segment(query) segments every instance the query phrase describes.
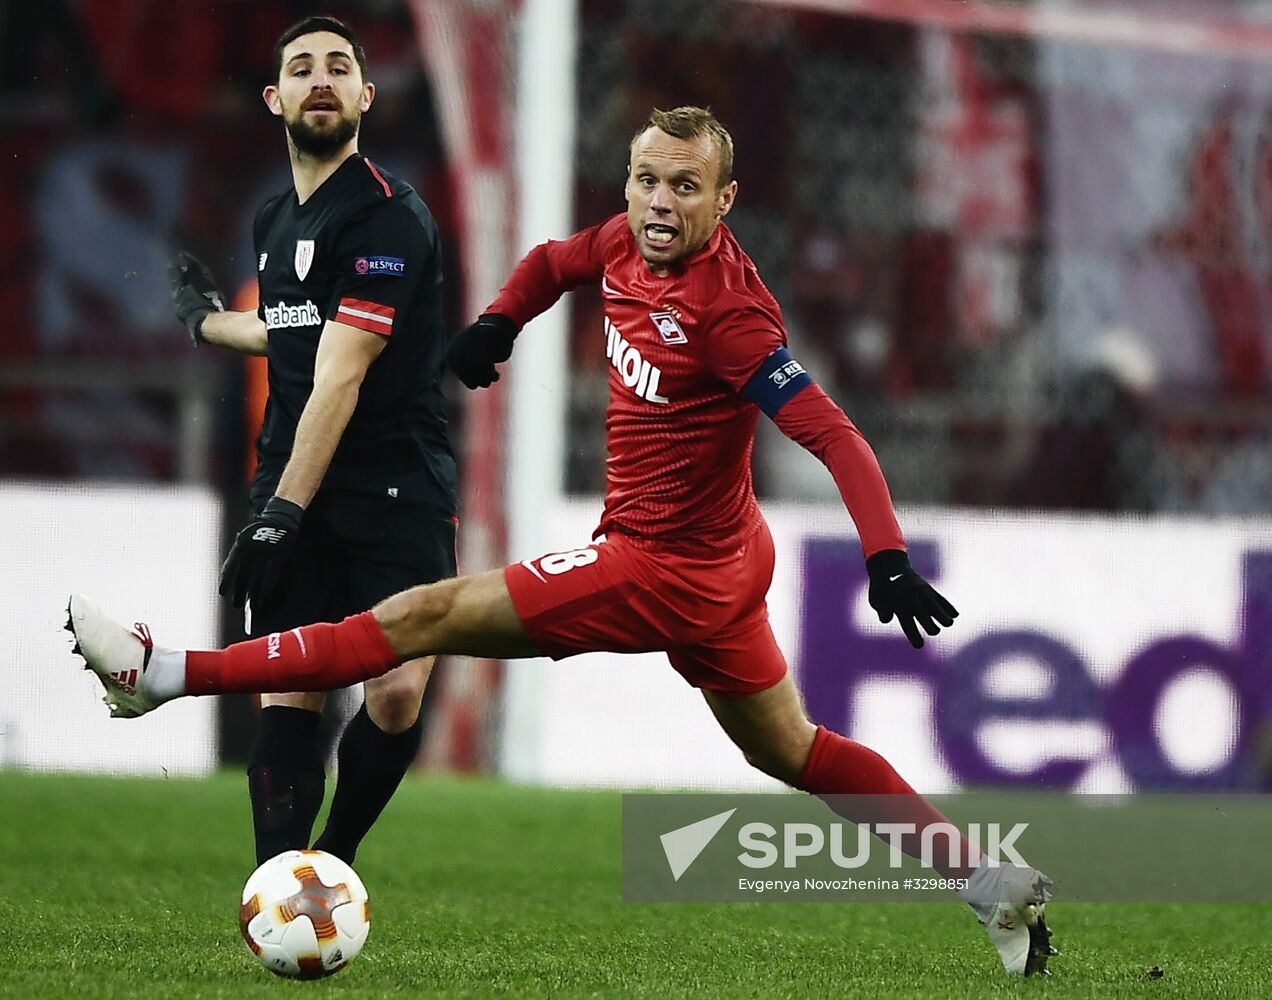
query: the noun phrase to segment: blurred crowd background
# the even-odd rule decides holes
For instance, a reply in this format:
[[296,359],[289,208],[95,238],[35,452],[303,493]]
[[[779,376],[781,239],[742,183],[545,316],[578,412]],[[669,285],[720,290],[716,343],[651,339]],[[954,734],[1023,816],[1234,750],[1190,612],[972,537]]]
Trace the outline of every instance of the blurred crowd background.
[[[794,350],[875,444],[898,501],[956,506],[1248,514],[1272,509],[1268,392],[1272,266],[1272,43],[1256,9],[1220,2],[1207,6],[1211,42],[1191,49],[1145,36],[1123,42],[995,29],[952,30],[907,16],[848,17],[807,6],[716,0],[580,0],[575,225],[580,228],[621,210],[627,140],[653,106],[709,104],[735,135],[740,196],[729,221],[784,308]],[[279,0],[174,3],[167,0],[47,0],[0,5],[0,208],[6,225],[0,255],[0,477],[212,482],[240,503],[252,417],[243,400],[252,375],[241,359],[192,345],[170,309],[164,264],[178,247],[199,254],[237,294],[250,295],[254,279],[250,226],[255,207],[290,183],[281,127],[259,101],[276,35],[316,5]],[[448,314],[452,327],[466,321],[454,188],[433,87],[417,41],[414,6],[401,0],[332,1],[320,9],[347,19],[364,40],[378,97],[363,126],[361,149],[418,188],[439,221],[449,258]],[[603,487],[606,365],[598,294],[579,292],[573,311],[566,489],[591,494]],[[817,500],[835,495],[828,475],[769,429],[756,448],[756,476],[762,497]],[[1188,6],[1156,3],[1139,8],[1157,18],[1185,17]],[[452,385],[456,426],[462,426],[466,396]]]

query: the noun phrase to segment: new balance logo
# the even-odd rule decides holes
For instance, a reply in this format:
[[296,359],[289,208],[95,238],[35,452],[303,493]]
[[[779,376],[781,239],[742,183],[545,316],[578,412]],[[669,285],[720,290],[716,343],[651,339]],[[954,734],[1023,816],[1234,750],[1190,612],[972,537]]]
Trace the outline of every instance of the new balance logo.
[[700,855],[723,827],[736,810],[737,807],[661,835],[659,839],[674,880],[678,882],[684,873]]
[[254,532],[252,537],[253,541],[262,542],[267,542],[271,544],[276,544],[286,537],[286,530],[267,526],[261,526]]

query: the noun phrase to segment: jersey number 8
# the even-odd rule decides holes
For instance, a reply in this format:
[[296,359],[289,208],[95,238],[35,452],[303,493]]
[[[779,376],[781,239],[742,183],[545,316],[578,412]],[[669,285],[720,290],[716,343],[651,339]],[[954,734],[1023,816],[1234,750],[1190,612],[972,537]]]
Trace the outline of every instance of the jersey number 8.
[[572,569],[589,565],[597,561],[599,554],[594,548],[585,548],[564,552],[550,554],[542,557],[538,563],[542,571],[549,575],[560,575]]

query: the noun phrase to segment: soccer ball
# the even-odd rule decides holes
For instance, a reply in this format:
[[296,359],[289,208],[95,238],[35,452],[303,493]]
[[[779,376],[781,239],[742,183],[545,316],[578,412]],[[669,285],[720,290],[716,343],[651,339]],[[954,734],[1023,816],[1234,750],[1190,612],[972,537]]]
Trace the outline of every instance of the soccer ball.
[[266,969],[286,978],[312,979],[329,975],[344,967],[360,952],[370,928],[370,902],[362,881],[349,865],[333,855],[317,850],[291,850],[264,862],[247,880],[241,896],[240,929],[248,947]]

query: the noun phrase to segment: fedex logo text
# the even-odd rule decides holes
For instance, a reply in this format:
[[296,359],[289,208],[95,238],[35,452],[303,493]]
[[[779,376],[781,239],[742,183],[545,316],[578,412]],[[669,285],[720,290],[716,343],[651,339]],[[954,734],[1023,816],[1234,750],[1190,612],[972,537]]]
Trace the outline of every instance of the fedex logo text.
[[614,368],[620,375],[625,386],[633,390],[637,396],[655,404],[665,404],[670,402],[669,398],[660,394],[658,390],[662,373],[660,369],[644,359],[639,349],[630,344],[607,317],[604,322],[607,339],[606,354]]
[[[1099,766],[1117,767],[1131,788],[1165,790],[1254,790],[1268,780],[1259,756],[1260,738],[1272,713],[1272,552],[1257,546],[1245,549],[1236,568],[1235,634],[1225,642],[1164,627],[1128,649],[1119,661],[1094,662],[1081,646],[1044,628],[1021,622],[990,630],[959,646],[949,642],[914,650],[901,636],[863,631],[850,610],[869,583],[859,556],[848,541],[810,538],[802,544],[803,590],[811,596],[801,612],[800,685],[813,715],[851,732],[857,699],[871,684],[905,682],[926,701],[933,725],[926,737],[954,780],[966,786],[1012,785],[1075,789]],[[1179,753],[1193,734],[1176,729],[1167,734],[1160,714],[1175,683],[1192,679],[1222,693],[1232,715],[1221,755],[1199,768]],[[990,750],[987,733],[1007,723],[1071,734],[1065,742],[1035,743],[1030,756],[1010,761]],[[941,586],[940,548],[928,540],[910,545],[910,556],[918,571]],[[1025,688],[1003,683],[1004,667],[1025,665],[1038,681]]]

